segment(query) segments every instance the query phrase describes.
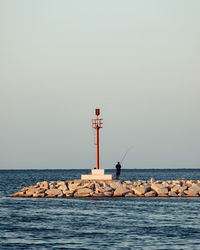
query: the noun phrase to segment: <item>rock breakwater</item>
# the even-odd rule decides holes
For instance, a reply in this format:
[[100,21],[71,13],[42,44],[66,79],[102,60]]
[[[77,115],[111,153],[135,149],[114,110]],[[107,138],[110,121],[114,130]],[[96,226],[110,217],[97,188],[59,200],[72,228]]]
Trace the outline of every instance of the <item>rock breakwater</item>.
[[36,183],[36,185],[25,187],[19,191],[11,195],[11,197],[22,197],[45,198],[68,198],[72,197],[77,198],[91,197],[95,198],[102,197],[200,197],[200,180],[191,180],[179,179],[181,180],[155,181],[153,178],[149,181],[141,180],[135,181],[131,181],[109,180],[105,181],[97,180],[99,181],[91,180],[80,180],[58,181],[45,181]]

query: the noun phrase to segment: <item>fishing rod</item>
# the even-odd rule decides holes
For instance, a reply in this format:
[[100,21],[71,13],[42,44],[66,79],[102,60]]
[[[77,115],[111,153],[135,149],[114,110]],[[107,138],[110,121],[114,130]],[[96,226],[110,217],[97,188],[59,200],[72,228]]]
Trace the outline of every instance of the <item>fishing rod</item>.
[[121,164],[123,162],[127,154],[134,146],[132,146],[129,148],[128,149],[123,156],[120,162]]

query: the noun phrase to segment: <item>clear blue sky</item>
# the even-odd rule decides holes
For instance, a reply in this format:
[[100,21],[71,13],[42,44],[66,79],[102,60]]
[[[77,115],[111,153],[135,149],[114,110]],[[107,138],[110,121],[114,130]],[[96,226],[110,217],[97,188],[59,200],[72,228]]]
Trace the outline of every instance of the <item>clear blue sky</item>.
[[0,169],[37,168],[82,168],[89,169],[95,166],[95,148],[91,120],[94,116],[94,109],[99,107],[105,124],[100,134],[101,146],[101,168],[113,168],[116,162],[122,158],[123,154],[130,146],[134,146],[124,161],[123,168],[195,168],[200,167],[200,31],[200,0],[137,0],[118,1],[114,0],[89,1],[45,0],[0,0],[0,112],[1,116],[0,129]]

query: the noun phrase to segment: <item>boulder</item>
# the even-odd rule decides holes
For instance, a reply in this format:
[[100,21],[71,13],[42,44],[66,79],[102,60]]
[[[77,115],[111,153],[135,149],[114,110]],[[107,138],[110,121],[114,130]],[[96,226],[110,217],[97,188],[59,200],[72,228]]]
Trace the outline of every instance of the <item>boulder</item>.
[[184,191],[184,193],[188,196],[195,197],[199,196],[199,189],[193,188],[192,187],[190,188],[189,189]]
[[86,183],[82,186],[85,188],[88,188],[92,190],[96,189],[95,188],[95,184],[90,182]]
[[128,185],[132,185],[132,182],[130,181],[124,181],[124,183]]
[[156,179],[152,178],[150,179],[150,183],[152,183],[156,181],[154,180]]
[[199,183],[195,183],[194,185],[194,182],[190,188],[197,190],[199,193],[200,191],[200,184]]
[[60,185],[59,184],[58,189],[63,190],[68,190],[68,188],[65,183],[64,183]]
[[158,180],[153,183],[157,184],[162,184],[162,181],[160,180]]
[[180,185],[180,180],[173,180],[172,183],[174,185]]
[[168,194],[169,197],[177,197],[178,196],[176,192],[174,191],[169,191]]
[[161,184],[154,184],[154,182],[151,186],[151,189],[155,191],[158,195],[159,196],[165,196],[168,192],[168,188]]
[[59,195],[63,194],[63,192],[59,189],[49,189],[45,191],[45,193],[49,199],[50,198],[56,197]]
[[169,197],[168,194],[169,193],[158,193],[158,195],[156,196],[161,197]]
[[24,197],[25,191],[19,191],[11,195],[11,197]]
[[32,188],[28,189],[25,193],[25,196],[28,197],[32,197],[34,193],[39,193],[39,189],[37,188]]
[[104,187],[96,186],[95,188],[95,192],[98,193],[111,192],[113,192],[113,189],[109,187]]
[[157,193],[156,192],[152,190],[152,191],[147,192],[143,195],[146,197],[156,197],[157,195]]
[[113,191],[107,191],[103,193],[105,197],[112,197],[113,195]]
[[62,192],[56,196],[59,198],[62,198],[67,196],[62,193],[64,192]]
[[185,197],[187,195],[183,192],[179,192],[181,193],[178,193],[178,197]]
[[162,184],[163,186],[168,188],[169,186],[169,185],[168,181],[163,181]]
[[178,193],[180,188],[182,187],[180,185],[176,185],[172,187],[171,190],[173,192]]
[[118,180],[116,181],[110,182],[110,185],[109,185],[112,189],[116,189],[121,186],[121,184],[120,180]]
[[125,194],[130,192],[130,190],[124,187],[122,186],[124,185],[119,185],[114,192],[113,196],[116,197],[126,196],[125,195]]
[[197,184],[198,182],[194,180],[188,180],[187,182],[186,180],[186,185],[189,187],[193,185],[193,184]]
[[181,186],[178,191],[179,193],[183,192],[189,188],[185,185],[183,186]]
[[70,191],[74,191],[78,189],[78,187],[82,186],[81,185],[81,183],[71,183],[69,184],[68,182],[68,188]]
[[45,197],[45,193],[34,193],[33,196],[33,198],[44,198]]
[[141,186],[137,187],[132,187],[132,189],[136,195],[140,196],[143,195],[149,191],[150,191],[151,188],[146,186]]
[[42,181],[44,182],[39,182],[35,185],[39,185],[37,186],[41,188],[39,189],[48,189],[49,187],[49,183],[46,181]]
[[93,193],[91,196],[94,198],[101,198],[105,197],[103,193]]
[[65,198],[66,197],[73,197],[74,195],[74,191],[66,190],[61,191],[63,192]]
[[49,182],[49,188],[51,189],[55,189],[57,184],[57,182],[56,181],[53,181]]
[[191,186],[187,189],[189,190],[184,190],[184,193],[188,196],[196,197],[199,196],[200,192],[200,184],[198,183],[191,183]]
[[65,181],[57,181],[56,186],[57,184],[57,188],[58,187],[62,185],[66,185]]
[[125,194],[125,197],[136,197],[135,193],[134,195],[133,192],[129,192]]
[[90,197],[92,194],[93,192],[94,191],[88,188],[81,188],[83,189],[79,189],[74,193],[74,197],[80,197],[78,198],[85,197]]
[[75,192],[74,195],[75,198],[80,198],[91,197],[91,194],[89,193],[81,193]]

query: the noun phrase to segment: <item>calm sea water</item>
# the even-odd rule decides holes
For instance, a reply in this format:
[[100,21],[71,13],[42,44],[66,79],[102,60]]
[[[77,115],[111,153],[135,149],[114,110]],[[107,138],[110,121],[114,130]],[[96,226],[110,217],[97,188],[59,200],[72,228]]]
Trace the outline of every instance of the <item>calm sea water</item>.
[[[0,173],[0,249],[200,249],[200,198],[120,198],[88,199],[39,199],[13,198],[7,196],[17,191],[23,187],[34,184],[39,181],[48,180],[57,180],[80,179],[80,175],[89,172],[86,170],[2,170]],[[169,170],[123,170],[121,176],[121,180],[132,180],[143,179],[148,180],[152,177],[158,180],[183,178],[188,179],[200,179],[200,169],[183,169]],[[115,172],[107,169],[107,173],[113,173]]]

